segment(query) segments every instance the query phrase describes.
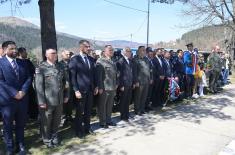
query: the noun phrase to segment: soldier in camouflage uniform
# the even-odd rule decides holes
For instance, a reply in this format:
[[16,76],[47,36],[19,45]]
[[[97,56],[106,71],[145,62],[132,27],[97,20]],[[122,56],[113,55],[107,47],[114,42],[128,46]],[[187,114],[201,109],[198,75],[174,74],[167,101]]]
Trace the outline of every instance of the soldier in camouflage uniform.
[[43,141],[48,147],[52,147],[58,145],[59,141],[58,140],[57,134],[59,125],[60,124],[63,107],[63,103],[68,102],[68,87],[69,89],[68,83],[65,78],[65,74],[63,66],[59,63],[55,62],[57,61],[57,55],[56,50],[52,49],[47,49],[46,52],[46,56],[47,60],[41,63],[37,69],[36,70],[35,82],[38,102],[40,110],[41,125],[41,129]]
[[75,96],[74,95],[75,93],[72,88],[72,84],[70,79],[69,64],[71,56],[71,55],[70,51],[64,50],[61,55],[62,55],[62,60],[60,62],[63,66],[65,71],[65,75],[66,81],[69,81],[69,101],[67,103],[63,104],[63,112],[64,116],[63,117],[64,123],[68,122],[68,121],[72,122],[73,118],[72,119],[72,114],[74,99]]
[[210,73],[209,80],[209,86],[210,90],[212,93],[216,93],[217,91],[217,82],[219,78],[221,70],[222,70],[222,60],[218,53],[220,50],[219,46],[215,46],[215,47],[210,55],[209,54],[207,65],[207,69],[208,69]]
[[97,83],[99,91],[99,97],[98,95],[99,100],[98,107],[98,113],[100,122],[100,126],[103,128],[108,128],[108,126],[113,126],[117,125],[115,123],[111,121],[112,108],[114,103],[114,98],[116,94],[117,80],[117,69],[116,65],[111,59],[113,55],[113,49],[111,45],[106,45],[104,51],[104,57],[98,59],[96,68],[97,74]]
[[145,104],[147,99],[148,93],[149,84],[151,83],[152,78],[151,73],[151,69],[149,64],[149,60],[145,57],[146,51],[144,46],[139,46],[137,53],[137,55],[133,60],[133,73],[135,90],[134,91],[134,106],[135,114],[137,115],[141,115],[145,113]]

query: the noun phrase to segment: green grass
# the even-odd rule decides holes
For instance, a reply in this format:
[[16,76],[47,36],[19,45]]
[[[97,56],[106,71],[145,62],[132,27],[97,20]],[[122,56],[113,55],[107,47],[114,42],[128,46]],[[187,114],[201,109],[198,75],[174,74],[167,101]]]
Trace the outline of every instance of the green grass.
[[[69,125],[65,127],[62,127],[60,130],[59,136],[60,134],[61,143],[58,147],[49,149],[44,145],[40,137],[39,132],[39,127],[38,123],[34,121],[31,121],[28,123],[27,124],[25,132],[25,141],[28,152],[28,154],[39,155],[46,155],[58,152],[62,152],[67,149],[71,148],[75,145],[80,145],[86,143],[88,143],[94,139],[94,138],[99,135],[92,136],[88,136],[84,139],[82,140],[78,138],[75,138],[74,130],[71,128],[71,124],[67,124]],[[4,150],[4,145],[2,139],[0,142],[0,150]],[[0,151],[0,155],[4,154],[4,153]]]

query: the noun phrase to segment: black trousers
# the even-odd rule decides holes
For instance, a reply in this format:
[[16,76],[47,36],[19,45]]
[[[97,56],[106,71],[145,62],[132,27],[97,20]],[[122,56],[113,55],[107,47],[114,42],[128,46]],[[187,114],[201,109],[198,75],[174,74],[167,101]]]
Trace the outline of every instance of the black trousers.
[[82,93],[82,98],[80,99],[75,99],[75,106],[76,110],[75,121],[75,133],[78,135],[90,130],[90,120],[92,107],[93,101],[93,92],[88,92],[86,93]]
[[28,92],[29,99],[28,110],[29,117],[32,119],[37,119],[38,117],[39,112],[38,105],[36,99],[36,93],[32,85],[31,85]]
[[75,95],[73,94],[75,94],[73,90],[71,94],[70,92],[70,95],[68,103],[64,103],[63,106],[63,113],[66,119],[67,118],[72,116],[72,112],[75,98]]
[[148,94],[145,106],[147,106],[145,108],[151,107],[150,106],[150,102],[153,102],[153,94],[152,96],[153,92],[154,84],[149,84],[148,93]]
[[154,81],[153,91],[152,95],[153,101],[152,106],[154,107],[158,107],[163,105],[164,93],[163,94],[164,86],[164,80],[158,79]]
[[130,86],[126,86],[125,88],[124,86],[124,91],[121,91],[120,94],[120,107],[121,119],[124,119],[125,120],[129,118],[129,105],[131,104],[132,94],[132,87]]
[[216,92],[217,90],[217,83],[219,79],[220,74],[221,73],[213,70],[211,72],[210,70],[209,83],[209,87],[212,92]]
[[186,90],[185,96],[186,94],[186,97],[192,97],[193,94],[194,82],[195,84],[194,80],[194,76],[190,74],[186,74],[186,83],[185,88],[186,86],[185,90]]

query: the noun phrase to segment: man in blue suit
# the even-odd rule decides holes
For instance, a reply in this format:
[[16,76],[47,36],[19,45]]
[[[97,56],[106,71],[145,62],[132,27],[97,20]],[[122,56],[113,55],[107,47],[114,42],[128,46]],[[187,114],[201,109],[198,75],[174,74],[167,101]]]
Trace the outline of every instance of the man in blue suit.
[[6,143],[7,153],[9,155],[13,154],[14,147],[13,136],[13,121],[15,120],[16,149],[15,151],[21,154],[25,154],[24,139],[24,129],[26,121],[27,115],[27,92],[32,81],[32,78],[29,73],[25,62],[19,59],[16,59],[17,54],[15,42],[11,41],[7,41],[2,44],[3,51],[6,55],[0,59],[0,84],[1,88],[0,95],[0,100],[1,112],[3,117],[4,137],[5,145]]

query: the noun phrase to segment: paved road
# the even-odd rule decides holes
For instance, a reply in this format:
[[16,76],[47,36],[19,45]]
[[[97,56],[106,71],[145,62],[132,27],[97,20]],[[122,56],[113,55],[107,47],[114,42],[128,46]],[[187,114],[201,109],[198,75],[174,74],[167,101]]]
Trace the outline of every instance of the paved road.
[[224,148],[235,139],[235,84],[226,86],[223,93],[211,96],[207,96],[202,99],[198,99],[196,103],[184,104],[180,104],[174,107],[167,108],[164,112],[156,112],[132,119],[129,123],[123,122],[118,122],[118,126],[104,130],[100,129],[96,130],[97,135],[95,139],[90,142],[79,145],[75,145],[71,148],[62,153],[63,154],[73,155],[77,154],[81,155],[85,155],[89,154],[94,155],[167,155],[216,155],[220,153],[222,155],[222,150],[232,153],[231,149]]

